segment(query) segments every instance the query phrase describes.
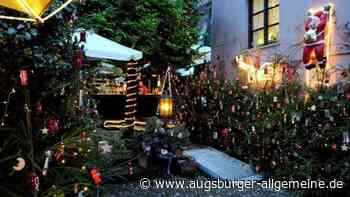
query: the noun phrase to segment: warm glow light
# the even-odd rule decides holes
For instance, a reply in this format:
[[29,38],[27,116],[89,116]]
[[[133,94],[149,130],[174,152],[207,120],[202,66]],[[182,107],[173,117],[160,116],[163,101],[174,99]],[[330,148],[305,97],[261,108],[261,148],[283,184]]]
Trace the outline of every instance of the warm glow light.
[[160,103],[159,108],[160,116],[164,118],[168,118],[172,116],[173,114],[173,101],[171,97],[161,97],[160,99]]
[[237,64],[238,62],[238,67],[247,72],[248,77],[247,82],[250,83],[256,84],[257,86],[264,85],[266,82],[271,81],[277,82],[281,80],[281,74],[276,68],[275,72],[271,65],[273,64],[268,62],[259,66],[257,69],[255,65],[252,65],[245,62],[244,61],[242,56],[237,56],[236,59]]

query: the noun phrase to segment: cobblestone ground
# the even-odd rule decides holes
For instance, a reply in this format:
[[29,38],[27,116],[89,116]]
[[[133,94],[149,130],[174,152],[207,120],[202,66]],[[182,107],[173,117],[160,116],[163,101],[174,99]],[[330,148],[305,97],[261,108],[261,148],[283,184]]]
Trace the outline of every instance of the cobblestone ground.
[[[140,196],[149,197],[224,197],[228,196],[241,197],[298,197],[295,193],[287,191],[277,191],[265,189],[260,188],[248,189],[241,191],[237,188],[238,189],[213,189],[210,191],[205,191],[205,189],[193,189],[189,190],[183,189],[151,189],[145,190],[141,188],[138,182],[128,183],[124,184],[116,185],[110,188],[110,193],[106,195],[109,197],[142,197]],[[199,177],[195,179],[208,180],[210,179],[204,177]]]

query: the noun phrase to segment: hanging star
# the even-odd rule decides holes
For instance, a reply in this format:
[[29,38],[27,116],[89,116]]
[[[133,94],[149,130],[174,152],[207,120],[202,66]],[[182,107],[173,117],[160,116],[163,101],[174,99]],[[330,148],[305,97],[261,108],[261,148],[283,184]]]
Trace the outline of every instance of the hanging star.
[[42,134],[43,134],[47,135],[49,130],[45,127],[42,129],[41,128]]
[[341,147],[342,151],[348,151],[349,147],[345,144],[344,143]]

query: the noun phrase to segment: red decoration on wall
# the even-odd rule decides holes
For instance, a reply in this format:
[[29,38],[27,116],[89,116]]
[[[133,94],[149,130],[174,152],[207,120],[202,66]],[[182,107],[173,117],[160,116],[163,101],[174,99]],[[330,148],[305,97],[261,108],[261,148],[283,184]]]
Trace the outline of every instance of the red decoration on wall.
[[28,74],[27,70],[23,70],[25,69],[21,70],[20,69],[20,73],[21,85],[24,86],[28,86]]
[[96,167],[95,166],[92,170],[91,168],[90,174],[95,184],[96,185],[100,185],[102,181],[100,172],[98,171]]
[[[324,10],[319,11],[315,13],[310,13],[304,24],[305,29],[304,42],[305,44],[303,54],[303,61],[306,69],[310,69],[314,68],[318,64],[322,68],[324,68],[326,63],[325,52],[324,53],[325,47],[325,40],[327,23],[329,19],[329,8],[326,6]],[[312,54],[314,53],[316,60],[313,60]]]

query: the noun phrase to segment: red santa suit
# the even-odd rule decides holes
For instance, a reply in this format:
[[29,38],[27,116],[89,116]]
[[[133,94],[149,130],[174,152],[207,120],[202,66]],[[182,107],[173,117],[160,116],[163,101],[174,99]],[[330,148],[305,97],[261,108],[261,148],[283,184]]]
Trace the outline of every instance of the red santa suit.
[[[329,16],[328,12],[323,10],[315,13],[309,16],[305,22],[305,32],[304,41],[303,62],[305,64],[305,68],[310,69],[314,68],[316,63],[317,64],[322,68],[326,67],[325,66],[326,61],[325,54],[324,49],[325,51],[325,41],[326,29]],[[311,62],[311,57],[313,51],[315,55],[317,62]]]

